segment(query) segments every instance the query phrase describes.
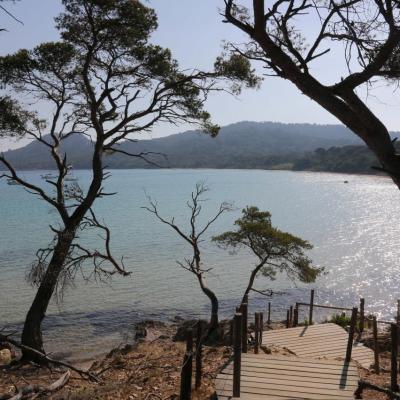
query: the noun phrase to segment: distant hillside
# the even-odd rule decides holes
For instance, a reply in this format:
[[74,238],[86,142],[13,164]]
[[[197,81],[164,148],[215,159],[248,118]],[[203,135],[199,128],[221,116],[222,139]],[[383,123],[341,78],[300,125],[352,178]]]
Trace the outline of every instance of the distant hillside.
[[[353,145],[358,145],[362,143],[348,129],[339,125],[291,124],[265,122],[245,122],[224,126],[217,137],[213,138],[199,131],[190,131],[161,138],[149,140],[141,140],[136,143],[128,142],[121,143],[121,149],[135,154],[143,151],[165,154],[166,159],[160,156],[154,155],[150,158],[161,166],[176,168],[291,168],[292,164],[303,157],[305,153],[309,153],[318,148],[326,148]],[[54,169],[54,163],[48,153],[48,149],[40,143],[32,142],[25,147],[5,153],[6,158],[15,165],[16,169]],[[77,135],[67,139],[63,145],[63,151],[67,153],[69,162],[73,164],[74,168],[83,169],[91,167],[90,150],[92,143],[84,136]],[[116,153],[107,157],[106,164],[111,168],[144,168],[153,167],[139,159]]]
[[303,171],[319,171],[330,172],[368,174],[375,174],[378,172],[372,169],[371,167],[380,165],[374,154],[365,146],[344,146],[342,147],[332,147],[328,149],[320,148],[311,153],[307,153],[303,157],[295,159],[292,166],[292,170]]

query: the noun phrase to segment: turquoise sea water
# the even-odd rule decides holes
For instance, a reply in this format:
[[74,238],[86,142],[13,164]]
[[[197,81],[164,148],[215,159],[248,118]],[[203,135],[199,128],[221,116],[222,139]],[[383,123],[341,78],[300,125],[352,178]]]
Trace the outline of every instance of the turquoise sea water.
[[[62,302],[53,302],[44,328],[48,350],[57,350],[62,342],[69,351],[65,355],[84,359],[94,353],[100,353],[132,336],[134,322],[146,318],[169,319],[176,315],[198,317],[207,315],[208,305],[192,275],[178,267],[176,262],[190,255],[190,248],[169,228],[156,221],[154,217],[140,207],[147,205],[146,194],[157,200],[162,215],[174,217],[178,224],[188,224],[186,202],[196,182],[205,181],[210,189],[203,207],[202,222],[212,215],[222,201],[234,201],[236,210],[221,217],[209,232],[208,238],[230,228],[244,206],[255,205],[272,213],[273,224],[309,240],[314,246],[311,255],[317,265],[324,265],[329,273],[312,285],[296,285],[282,276],[272,283],[260,277],[255,285],[259,289],[272,288],[287,293],[272,297],[274,317],[281,317],[290,302],[308,300],[309,288],[317,288],[316,302],[353,306],[361,295],[366,298],[366,311],[377,312],[381,317],[390,318],[394,312],[396,300],[400,295],[400,257],[398,213],[400,193],[389,179],[370,176],[249,170],[115,170],[106,182],[106,191],[117,191],[118,195],[100,200],[96,207],[97,215],[113,229],[112,247],[116,256],[124,256],[125,265],[133,274],[127,278],[117,277],[107,283],[77,279],[75,288],[69,288]],[[21,323],[35,292],[25,281],[25,275],[37,249],[46,246],[51,237],[48,225],[56,222],[56,214],[44,203],[16,186],[10,186],[0,180],[0,326],[16,327]],[[254,259],[247,253],[229,254],[206,240],[203,245],[203,258],[206,266],[214,268],[208,277],[209,284],[216,292],[221,302],[222,317],[230,316],[242,292]],[[252,300],[253,308],[265,307],[267,299],[255,294]],[[89,171],[76,171],[80,184],[84,187],[89,181]],[[25,172],[26,177],[43,185],[40,176],[44,171]],[[86,243],[96,243],[98,237],[89,235],[82,238]]]

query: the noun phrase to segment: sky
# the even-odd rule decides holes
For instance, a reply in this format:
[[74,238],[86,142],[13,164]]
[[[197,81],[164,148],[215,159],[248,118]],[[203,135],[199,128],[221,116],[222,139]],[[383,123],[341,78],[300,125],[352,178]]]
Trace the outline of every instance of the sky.
[[[223,0],[149,0],[147,3],[156,10],[159,20],[159,27],[153,36],[152,41],[170,49],[182,68],[195,68],[210,70],[216,57],[221,53],[223,39],[241,43],[246,38],[234,27],[222,22],[223,18],[219,13],[219,9],[223,4]],[[225,93],[215,93],[208,99],[207,108],[215,122],[222,126],[243,120],[258,121],[272,121],[290,123],[303,122],[323,124],[339,123],[336,119],[319,106],[300,93],[291,83],[278,78],[266,77],[260,90],[244,90],[240,96],[234,97]],[[22,21],[23,25],[19,24],[4,13],[0,14],[0,26],[7,28],[8,32],[0,32],[0,55],[11,53],[21,48],[30,48],[44,41],[57,40],[58,34],[54,26],[54,18],[62,9],[61,0],[22,0],[18,3],[6,5],[9,10]],[[400,120],[397,116],[400,110],[399,93],[392,88],[381,85],[364,99],[368,104],[381,118],[390,130],[400,130]],[[332,83],[340,79],[341,71],[336,54],[332,54],[316,64],[314,70],[324,81]],[[149,136],[159,137],[193,128],[187,125],[173,126],[164,124],[156,126]],[[8,141],[0,142],[0,150],[22,146],[24,142],[12,143]],[[304,25],[304,32],[311,34],[314,27],[311,22]],[[263,72],[260,66],[256,66],[257,71]],[[252,3],[248,0],[242,3]]]

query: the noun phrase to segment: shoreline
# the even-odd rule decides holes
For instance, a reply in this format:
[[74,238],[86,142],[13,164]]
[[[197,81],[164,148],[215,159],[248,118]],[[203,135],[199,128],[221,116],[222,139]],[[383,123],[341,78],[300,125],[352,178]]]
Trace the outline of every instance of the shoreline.
[[[188,168],[176,167],[166,167],[164,168],[152,167],[150,168],[110,168],[106,170],[111,171],[131,171],[135,170],[142,171],[152,171],[156,170],[159,171],[163,170],[170,171],[191,171],[189,170],[198,171],[264,171],[281,172],[304,173],[329,174],[342,175],[350,175],[362,177],[378,177],[383,178],[390,179],[390,177],[382,173],[365,173],[349,172],[327,171],[303,170],[282,169],[278,169],[252,168],[229,168],[231,167],[223,168],[201,167],[192,167]],[[23,169],[18,171],[22,173],[27,172],[46,172],[57,171],[54,169]],[[86,168],[75,168],[71,171],[90,171],[90,169]],[[0,171],[6,170],[0,168]]]

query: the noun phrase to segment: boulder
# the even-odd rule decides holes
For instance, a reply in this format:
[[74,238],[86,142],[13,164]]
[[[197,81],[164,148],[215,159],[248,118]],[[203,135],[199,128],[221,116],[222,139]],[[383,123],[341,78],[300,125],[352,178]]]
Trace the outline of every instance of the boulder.
[[[194,337],[195,337],[197,328],[197,324],[199,320],[185,320],[178,325],[176,334],[174,335],[173,340],[174,341],[186,341],[187,335],[188,330],[192,328]],[[205,333],[208,326],[208,322],[204,320],[200,320],[200,322],[202,325],[202,329]]]
[[11,363],[13,357],[11,351],[8,349],[2,349],[4,350],[0,350],[0,365],[5,365]]

